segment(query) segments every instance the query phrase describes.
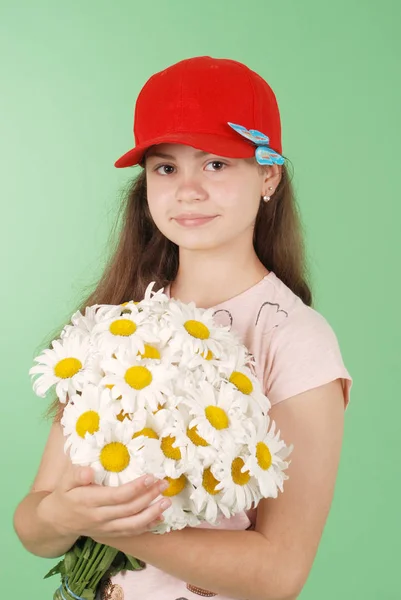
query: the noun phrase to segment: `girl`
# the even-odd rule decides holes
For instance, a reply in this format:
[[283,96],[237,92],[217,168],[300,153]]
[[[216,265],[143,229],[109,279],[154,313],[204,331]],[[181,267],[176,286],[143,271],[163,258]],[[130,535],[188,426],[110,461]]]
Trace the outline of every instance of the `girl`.
[[240,62],[203,56],[183,60],[150,77],[137,98],[134,122],[135,147],[115,162],[117,168],[140,164],[142,169],[128,193],[119,244],[96,289],[80,308],[97,303],[118,304],[132,299],[141,300],[148,282],[155,281],[171,296],[204,308],[214,307],[215,319],[237,331],[255,358],[257,374],[272,405],[270,413],[286,443],[294,445],[284,494],[275,499],[263,499],[257,507],[222,522],[219,527],[190,527],[159,536],[147,531],[168,506],[168,498],[149,506],[162,492],[161,482],[145,476],[115,489],[93,485],[93,469],[72,467],[63,450],[63,434],[59,420],[63,406],[56,400],[53,406],[57,412],[34,484],[15,511],[15,529],[26,549],[39,556],[56,557],[64,554],[81,534],[115,547],[147,563],[142,571],[122,573],[103,582],[98,600],[192,600],[200,596],[261,600],[296,599],[308,578],[332,501],[342,442],[344,413],[353,381],[345,368],[335,334],[325,318],[312,308],[312,293],[306,281],[302,236],[294,196],[281,148],[281,126],[278,106],[272,89],[260,76]]

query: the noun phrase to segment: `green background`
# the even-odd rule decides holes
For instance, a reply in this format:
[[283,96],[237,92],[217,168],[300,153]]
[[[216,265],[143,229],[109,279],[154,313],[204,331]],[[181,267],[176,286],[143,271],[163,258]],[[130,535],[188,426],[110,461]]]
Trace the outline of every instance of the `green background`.
[[1,464],[2,468],[1,519],[1,596],[11,598],[50,599],[58,581],[41,579],[55,561],[38,558],[25,551],[13,531],[12,514],[33,480],[50,426],[42,417],[47,401],[34,396],[27,372],[48,335],[72,315],[86,287],[100,274],[105,257],[109,233],[122,190],[136,169],[116,170],[112,163],[133,145],[132,124],[134,102],[143,84],[152,74],[184,58],[203,54],[240,60],[266,78],[277,95],[282,118],[283,152],[293,165],[295,187],[305,227],[317,309],[329,320],[338,337],[346,365],[355,380],[347,413],[343,453],[333,505],[314,566],[301,596],[302,600],[400,600],[400,396],[398,378],[400,367],[400,241],[401,221],[399,176],[400,152],[400,2],[242,1],[101,1],[26,1],[0,4],[1,93],[0,97],[1,257]]

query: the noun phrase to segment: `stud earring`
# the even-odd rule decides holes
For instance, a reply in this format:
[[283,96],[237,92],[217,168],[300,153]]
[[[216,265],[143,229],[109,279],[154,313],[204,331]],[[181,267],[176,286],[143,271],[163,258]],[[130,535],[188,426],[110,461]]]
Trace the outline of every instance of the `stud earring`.
[[[270,201],[271,197],[271,196],[264,195],[263,197],[263,201],[266,202]],[[274,188],[270,186],[269,188],[270,190]]]

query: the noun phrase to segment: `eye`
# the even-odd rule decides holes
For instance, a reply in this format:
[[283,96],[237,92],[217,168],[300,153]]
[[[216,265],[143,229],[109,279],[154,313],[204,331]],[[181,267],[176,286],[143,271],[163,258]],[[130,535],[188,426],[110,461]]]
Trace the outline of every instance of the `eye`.
[[[153,171],[158,173],[161,175],[168,175],[172,173],[174,170],[176,168],[168,164],[157,165],[153,170]],[[227,164],[221,161],[213,160],[215,161],[210,161],[206,166],[213,165],[213,169],[206,169],[208,170],[217,171],[221,171]],[[171,169],[171,171],[167,171],[167,169]]]
[[[162,169],[175,169],[171,165],[165,164],[157,166],[153,169],[155,172],[159,172],[161,168]],[[159,173],[160,175],[164,175],[169,174],[164,171]]]
[[[227,166],[225,162],[215,160],[210,162],[209,161],[208,165],[212,164],[213,165],[219,165],[224,167]],[[219,171],[224,170],[221,168],[216,169]]]

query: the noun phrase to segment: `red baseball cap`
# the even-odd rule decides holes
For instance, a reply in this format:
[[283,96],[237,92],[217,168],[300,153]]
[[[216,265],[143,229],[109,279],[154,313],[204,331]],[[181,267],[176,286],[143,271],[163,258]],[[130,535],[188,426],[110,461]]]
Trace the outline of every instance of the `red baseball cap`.
[[188,145],[204,151],[233,158],[249,158],[255,155],[255,143],[240,134],[229,125],[229,121],[238,124],[240,128],[263,133],[269,140],[269,148],[278,153],[282,153],[280,113],[274,92],[264,79],[245,65],[234,60],[207,56],[199,56],[180,61],[151,76],[140,91],[136,102],[134,114],[134,135],[135,147],[128,151],[114,163],[117,168],[132,166],[140,163],[146,150],[153,145],[164,143],[176,143]]

